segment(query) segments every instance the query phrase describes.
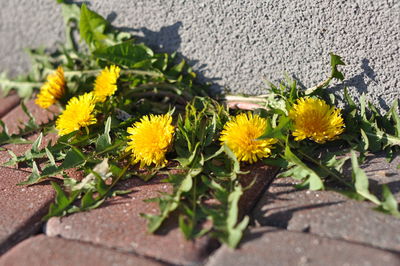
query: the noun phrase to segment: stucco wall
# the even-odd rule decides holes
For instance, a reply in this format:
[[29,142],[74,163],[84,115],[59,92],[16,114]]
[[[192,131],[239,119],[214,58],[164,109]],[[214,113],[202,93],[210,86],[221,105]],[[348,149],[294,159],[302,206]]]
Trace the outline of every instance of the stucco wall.
[[[224,87],[236,93],[241,92],[255,94],[263,93],[263,78],[276,81],[285,71],[294,76],[307,87],[311,86],[325,78],[329,71],[329,51],[342,55],[347,66],[343,68],[347,78],[345,85],[349,86],[354,96],[364,92],[377,104],[384,108],[400,95],[400,0],[321,0],[317,1],[307,0],[296,1],[286,0],[254,1],[238,0],[231,1],[223,0],[216,1],[202,0],[148,0],[144,1],[132,0],[96,0],[88,1],[90,7],[112,21],[115,26],[126,28],[139,35],[151,46],[160,51],[171,51],[178,50],[200,72],[203,79],[215,82],[217,87]],[[50,46],[63,39],[61,10],[54,0],[0,0],[0,71],[11,70],[12,74],[20,73],[29,68],[28,60],[21,50],[25,47]]]

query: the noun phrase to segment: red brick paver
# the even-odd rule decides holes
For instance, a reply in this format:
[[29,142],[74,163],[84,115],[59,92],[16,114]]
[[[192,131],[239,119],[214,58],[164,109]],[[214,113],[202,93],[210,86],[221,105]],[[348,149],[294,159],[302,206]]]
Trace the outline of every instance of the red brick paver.
[[293,232],[270,227],[254,228],[246,235],[238,250],[232,250],[226,247],[222,247],[210,258],[206,266],[237,266],[250,265],[254,266],[277,265],[283,266],[302,265],[314,265],[318,266],[323,265],[337,266],[350,265],[376,265],[395,266],[400,265],[400,255],[395,253],[342,241],[320,237],[310,234]]
[[[2,118],[3,121],[7,126],[10,134],[18,132],[18,128],[23,126],[23,124],[27,122],[29,118],[24,112],[21,106],[17,106]],[[44,109],[36,105],[33,100],[28,100],[25,104],[27,108],[35,119],[37,124],[42,124],[47,122],[54,117],[58,110],[56,106],[52,106],[48,109]]]
[[125,189],[133,189],[132,193],[124,197],[118,197],[110,199],[103,207],[87,212],[74,214],[67,217],[50,219],[46,227],[46,233],[49,237],[58,235],[67,239],[74,239],[101,245],[108,247],[126,251],[132,251],[139,254],[174,263],[183,264],[201,261],[206,254],[207,247],[210,243],[209,238],[203,238],[194,242],[186,241],[177,227],[176,223],[169,222],[163,226],[163,230],[157,234],[149,234],[146,230],[146,220],[138,215],[141,213],[157,213],[157,205],[153,203],[146,203],[142,200],[159,196],[158,191],[167,192],[171,190],[170,184],[165,183],[161,183],[159,178],[147,183],[136,179],[128,180],[125,184]]
[[48,237],[40,235],[26,240],[22,242],[13,248],[0,259],[0,266],[19,266],[23,265],[38,266],[48,266],[52,265],[63,266],[87,266],[91,265],[100,266],[108,266],[113,265],[126,266],[130,265],[139,266],[151,266],[164,265],[166,264],[136,256],[132,254],[128,254],[105,248],[77,241],[67,240],[55,237]]
[[396,198],[399,203],[400,201],[400,170],[397,168],[400,164],[400,156],[398,156],[389,163],[384,153],[380,153],[368,156],[365,163],[361,166],[367,175],[370,180],[370,189],[376,194],[381,193],[381,189],[380,185],[387,184],[392,192]]
[[26,187],[27,186],[16,186],[16,184],[24,180],[29,174],[28,172],[16,170],[10,168],[0,167],[0,204],[1,208],[0,217],[0,255],[13,245],[32,234],[37,232],[40,229],[42,216],[46,213],[50,202],[53,200],[54,194],[53,189],[48,185],[44,184]]
[[[150,234],[146,232],[146,220],[138,215],[141,213],[157,213],[159,208],[153,203],[146,203],[142,200],[158,196],[158,191],[167,192],[171,190],[170,184],[164,183],[160,183],[160,179],[154,179],[150,182],[146,183],[136,179],[132,179],[125,182],[125,188],[134,188],[133,192],[127,196],[113,198],[103,207],[84,213],[78,213],[62,218],[53,218],[47,223],[46,230],[46,234],[50,236],[60,235],[65,238],[85,241],[127,251],[132,251],[139,254],[176,264],[189,264],[201,262],[215,247],[216,242],[206,237],[192,241],[185,240],[178,227],[175,219],[170,219],[165,223],[157,234]],[[252,176],[256,176],[261,181],[252,187],[256,190],[249,189],[246,193],[257,194],[262,191],[262,185],[273,178],[276,171],[268,167],[263,167],[256,171],[253,171]],[[247,202],[242,201],[242,205],[247,207],[251,205]],[[246,197],[250,200],[255,200],[254,195]],[[247,176],[245,183],[252,179]]]
[[[22,106],[18,106],[13,109],[6,115],[2,119],[5,124],[8,128],[9,134],[13,134],[18,133],[19,129],[18,128],[23,126],[30,118],[23,112]],[[27,109],[31,112],[32,116],[36,119],[36,123],[40,124],[45,123],[52,119],[57,111],[57,107],[52,107],[48,110],[43,109],[36,105],[33,100],[29,100],[26,104]],[[0,165],[12,159],[7,150],[14,152],[18,156],[22,155],[31,148],[31,144],[8,144],[1,147],[6,150],[0,151]],[[55,143],[57,136],[52,133],[43,138],[41,147],[44,147],[48,142]],[[29,140],[34,141],[40,135],[37,133],[31,135],[25,136]],[[21,169],[30,171],[30,168],[26,167],[22,167]]]
[[15,94],[8,95],[10,96],[0,98],[0,118],[7,114],[7,113],[15,107],[19,103],[20,99],[17,94]]

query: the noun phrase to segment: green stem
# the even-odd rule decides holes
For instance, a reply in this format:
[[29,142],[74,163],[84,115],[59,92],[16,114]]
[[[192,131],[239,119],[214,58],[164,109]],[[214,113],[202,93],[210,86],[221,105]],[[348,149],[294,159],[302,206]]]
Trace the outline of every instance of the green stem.
[[195,227],[196,223],[196,201],[197,201],[196,197],[197,191],[196,192],[197,183],[195,178],[193,178],[193,193],[192,197],[193,195],[192,204],[193,211],[192,222],[193,228]]
[[[326,171],[333,177],[338,181],[348,187],[352,189],[353,189],[353,187],[342,179],[342,178],[332,171],[327,167],[305,153],[302,152],[298,150],[299,153],[303,156],[307,158],[308,160],[322,168]],[[280,141],[279,140],[278,145],[280,145],[284,150],[285,148],[285,144]],[[291,147],[289,144],[290,149],[294,149],[294,147]]]
[[308,95],[319,89],[323,88],[329,85],[330,82],[333,78],[332,74],[329,78],[324,81],[321,82],[315,86],[307,89],[305,92],[306,95]]
[[49,122],[38,125],[37,125],[38,127],[37,128],[25,131],[23,131],[20,133],[16,134],[12,134],[12,136],[18,136],[23,137],[28,136],[32,134],[42,130],[47,127],[51,126],[53,124],[54,120],[49,121]]
[[162,96],[171,98],[175,99],[178,103],[185,105],[187,102],[188,101],[184,98],[178,95],[171,92],[165,91],[158,91],[156,92],[152,91],[148,91],[146,92],[142,92],[130,93],[129,96],[133,96],[135,97],[142,98],[154,96]]
[[41,87],[43,84],[44,83],[32,82],[17,81],[5,80],[1,80],[0,83],[3,87],[18,87],[22,86],[37,87]]
[[190,101],[193,97],[192,95],[187,92],[182,90],[175,86],[171,84],[163,83],[155,83],[151,82],[149,83],[143,84],[129,90],[125,95],[126,97],[133,93],[137,93],[139,92],[146,91],[149,89],[163,89],[170,90],[174,93],[180,96],[182,96],[188,101]]
[[[156,77],[161,77],[164,75],[159,73],[150,71],[138,70],[131,69],[125,70],[122,69],[121,72],[123,74],[129,74],[144,75]],[[96,74],[100,73],[103,69],[94,69],[96,70],[92,70],[72,71],[65,71],[64,74],[66,76],[72,76],[86,74]],[[50,72],[56,71],[51,69],[46,69],[45,72],[52,73]]]
[[100,152],[96,153],[97,156],[107,152],[122,145],[127,143],[127,140],[125,140],[121,142],[113,145]]
[[342,179],[342,178],[332,171],[329,168],[322,164],[317,160],[316,160],[305,153],[298,151],[301,155],[305,157],[310,161],[322,168],[326,171],[333,177],[338,181],[343,184],[352,189],[353,189],[353,187]]
[[117,161],[120,161],[126,158],[127,157],[128,157],[132,154],[128,152],[123,153],[120,157],[118,157]]
[[[129,164],[127,164],[122,171],[113,182],[107,189],[106,194],[105,192],[104,196],[107,196],[109,192],[118,182],[124,175],[129,167]],[[104,198],[102,197],[98,199]]]
[[113,187],[116,185],[119,180],[123,177],[130,165],[128,163],[123,169],[119,176],[117,176],[117,177],[113,182],[109,188],[109,190],[107,192]]

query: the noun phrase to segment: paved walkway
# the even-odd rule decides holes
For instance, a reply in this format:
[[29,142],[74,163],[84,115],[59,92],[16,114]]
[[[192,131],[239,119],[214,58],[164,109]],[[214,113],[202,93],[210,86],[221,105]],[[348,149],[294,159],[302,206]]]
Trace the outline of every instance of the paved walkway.
[[[21,265],[202,265],[210,266],[219,265],[382,265],[400,265],[400,219],[371,210],[373,205],[366,202],[356,202],[332,191],[299,191],[292,187],[294,180],[287,178],[274,180],[276,169],[264,166],[251,169],[251,176],[242,177],[245,181],[256,175],[258,180],[251,190],[247,191],[241,203],[242,210],[252,216],[252,223],[238,249],[232,250],[206,237],[193,241],[186,241],[179,231],[175,219],[170,219],[160,232],[154,235],[147,234],[145,230],[146,222],[138,213],[157,213],[157,206],[150,203],[144,203],[143,199],[157,196],[159,191],[169,192],[171,187],[156,178],[147,183],[134,179],[127,180],[121,186],[134,189],[131,193],[122,197],[115,197],[99,208],[89,212],[78,213],[62,218],[52,218],[44,225],[40,220],[54,198],[54,192],[48,183],[26,187],[14,185],[25,179],[30,170],[27,166],[20,165],[18,169],[14,167],[0,167],[0,255],[0,266]],[[400,201],[400,175],[397,167],[400,163],[399,157],[390,164],[381,156],[373,156],[364,167],[373,184],[388,183],[396,197]],[[0,100],[0,116],[12,133],[17,131],[17,122],[27,120],[18,104],[18,97],[13,96]],[[39,121],[44,122],[52,115],[29,102],[27,107]],[[29,145],[6,145],[2,148],[13,150],[18,155],[29,149]],[[0,164],[8,161],[10,157],[6,150],[0,150]],[[45,141],[51,141],[55,136],[49,136]]]

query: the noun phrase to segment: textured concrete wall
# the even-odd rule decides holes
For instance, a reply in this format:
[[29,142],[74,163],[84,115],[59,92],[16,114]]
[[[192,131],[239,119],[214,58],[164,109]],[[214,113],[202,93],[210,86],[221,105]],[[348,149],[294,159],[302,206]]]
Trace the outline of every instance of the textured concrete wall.
[[[143,40],[158,51],[171,51],[178,50],[200,72],[203,79],[215,82],[218,86],[227,88],[232,91],[256,94],[263,93],[263,78],[275,81],[282,76],[284,71],[297,78],[307,87],[311,86],[325,78],[329,71],[329,51],[343,56],[347,66],[343,68],[347,78],[345,85],[351,87],[352,94],[368,93],[368,97],[383,108],[400,94],[400,0],[302,0],[298,1],[284,0],[263,1],[259,0],[221,0],[217,1],[201,0],[143,0],[97,0],[88,2],[91,8],[105,16],[115,25],[129,30],[138,35],[142,36]],[[50,46],[63,39],[61,11],[54,0],[0,0],[0,71],[8,69],[14,73],[20,73],[28,69],[28,60],[21,50],[22,47]]]

